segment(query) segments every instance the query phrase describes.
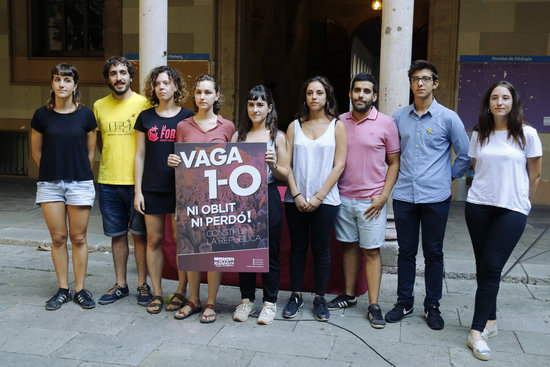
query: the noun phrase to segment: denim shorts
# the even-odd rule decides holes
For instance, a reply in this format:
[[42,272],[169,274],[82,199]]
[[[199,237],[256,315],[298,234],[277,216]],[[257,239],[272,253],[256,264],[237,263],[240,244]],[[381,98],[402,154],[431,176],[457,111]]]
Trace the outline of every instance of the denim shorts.
[[78,206],[88,206],[92,207],[95,199],[95,190],[93,180],[80,181],[64,180],[60,180],[58,181],[41,181],[37,182],[36,204],[51,202],[62,202],[67,205]]
[[109,237],[115,237],[126,234],[128,231],[137,235],[142,235],[146,233],[144,216],[134,209],[134,185],[112,185],[99,183],[98,187],[98,193],[100,210],[102,215],[104,234]]
[[360,247],[366,249],[374,249],[379,248],[385,244],[386,222],[386,203],[383,207],[378,218],[366,219],[364,213],[367,208],[372,204],[372,200],[366,199],[367,200],[352,199],[341,196],[341,205],[336,220],[335,227],[336,239],[342,242],[353,243],[358,241]]

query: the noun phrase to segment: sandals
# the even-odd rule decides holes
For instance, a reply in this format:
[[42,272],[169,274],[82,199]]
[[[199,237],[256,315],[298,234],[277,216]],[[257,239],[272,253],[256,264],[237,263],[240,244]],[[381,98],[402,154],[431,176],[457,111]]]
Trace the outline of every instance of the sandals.
[[187,301],[187,297],[183,294],[179,293],[174,293],[170,301],[167,305],[165,310],[169,312],[176,311],[180,309],[185,306]]
[[[178,320],[182,320],[187,318],[194,314],[198,313],[198,312],[202,311],[202,307],[199,303],[199,305],[195,305],[193,302],[189,301],[183,307],[176,311],[175,315],[174,313],[174,318]],[[185,310],[184,312],[185,307],[189,307],[190,311],[186,313]]]
[[163,304],[163,298],[160,296],[153,296],[151,300],[147,305],[147,312],[151,314],[157,314],[161,312]]
[[[207,304],[203,313],[201,317],[200,322],[204,324],[208,323],[212,323],[216,321],[216,313],[215,306],[212,304]],[[208,309],[212,310],[215,313],[207,315],[205,313]]]

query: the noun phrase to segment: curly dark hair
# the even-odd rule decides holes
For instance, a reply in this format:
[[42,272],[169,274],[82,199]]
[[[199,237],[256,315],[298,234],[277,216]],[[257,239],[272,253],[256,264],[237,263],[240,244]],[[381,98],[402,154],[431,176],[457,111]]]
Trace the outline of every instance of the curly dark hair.
[[196,88],[200,82],[205,81],[210,81],[214,84],[215,92],[220,94],[218,100],[215,101],[213,107],[213,112],[217,115],[221,109],[221,104],[220,100],[222,99],[222,96],[219,85],[215,78],[212,75],[208,74],[201,74],[195,81],[193,87],[193,99],[194,113],[198,112],[198,107],[195,100],[194,96]]
[[478,132],[478,136],[480,147],[489,142],[490,135],[494,132],[495,127],[494,118],[489,109],[491,94],[499,86],[508,89],[512,97],[512,107],[508,117],[507,125],[508,137],[513,139],[523,150],[525,146],[526,140],[523,131],[523,125],[528,125],[526,121],[523,113],[521,100],[516,88],[509,81],[500,81],[493,84],[486,92],[482,100],[481,107],[478,119],[478,123],[473,129]]
[[156,80],[159,74],[166,73],[171,81],[173,81],[176,88],[173,99],[175,103],[185,100],[187,91],[185,82],[182,78],[179,72],[175,69],[169,66],[158,66],[153,69],[148,76],[145,87],[145,94],[150,103],[154,106],[156,106],[159,104],[159,100],[154,91],[155,87]]
[[331,118],[335,118],[339,115],[338,108],[333,87],[327,78],[323,76],[314,76],[305,81],[302,85],[301,90],[301,102],[298,113],[296,114],[296,118],[301,122],[309,120],[310,116],[309,117],[310,111],[309,107],[307,104],[307,89],[310,84],[314,82],[320,82],[323,86],[325,90],[326,94],[326,103],[324,109],[326,115]]
[[[273,97],[270,89],[263,85],[257,85],[250,90],[246,101],[255,101],[262,100],[272,107],[271,111],[267,115],[265,123],[270,132],[270,138],[274,143],[278,132],[277,123],[277,114]],[[239,124],[238,131],[238,142],[245,141],[247,134],[252,127],[252,123],[247,114],[246,120]]]
[[[75,90],[73,91],[72,98],[72,102],[77,106],[80,97],[78,81],[79,81],[79,74],[76,68],[72,65],[64,63],[60,63],[55,66],[51,71],[51,77],[50,82],[53,81],[55,75],[62,76],[71,76],[76,86]],[[52,111],[55,107],[55,94],[53,90],[50,90],[50,94],[49,98],[46,102],[46,109]]]
[[117,65],[122,65],[126,66],[127,69],[131,79],[132,77],[133,79],[135,72],[134,67],[130,61],[124,57],[120,56],[113,56],[107,60],[104,65],[103,71],[103,75],[105,79],[108,79],[109,75],[109,71],[112,66]]

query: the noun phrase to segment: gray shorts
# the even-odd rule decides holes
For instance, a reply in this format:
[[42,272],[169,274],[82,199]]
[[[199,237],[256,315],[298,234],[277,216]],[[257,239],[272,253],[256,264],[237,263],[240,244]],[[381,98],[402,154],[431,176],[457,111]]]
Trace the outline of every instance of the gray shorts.
[[383,207],[378,218],[366,219],[364,213],[367,208],[371,206],[372,200],[366,200],[352,199],[341,196],[341,205],[336,220],[335,227],[336,239],[342,242],[352,243],[359,242],[360,247],[366,249],[374,249],[379,248],[385,244],[386,222],[386,203]]
[[78,206],[88,206],[92,207],[95,199],[95,189],[93,180],[80,181],[62,180],[57,181],[41,181],[37,182],[36,204],[51,202],[62,202],[67,205]]

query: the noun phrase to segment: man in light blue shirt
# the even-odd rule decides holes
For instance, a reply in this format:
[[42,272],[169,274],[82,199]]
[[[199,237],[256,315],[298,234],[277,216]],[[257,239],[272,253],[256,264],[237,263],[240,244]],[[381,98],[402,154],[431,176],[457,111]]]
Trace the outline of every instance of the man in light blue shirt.
[[[397,322],[413,313],[415,275],[416,271],[416,256],[418,249],[419,231],[422,227],[422,247],[425,260],[425,278],[426,296],[424,300],[425,315],[429,327],[435,330],[444,329],[444,321],[440,314],[439,304],[442,294],[443,260],[443,242],[451,197],[451,180],[461,177],[470,166],[471,161],[468,155],[469,140],[462,123],[457,114],[437,103],[432,94],[439,84],[436,67],[428,61],[417,60],[412,63],[408,73],[411,89],[414,95],[414,103],[395,112],[393,116],[398,128],[401,146],[401,163],[398,178],[393,191],[393,207],[399,248],[398,261],[398,299],[394,308],[385,315],[386,322]],[[450,155],[451,145],[457,157],[452,165]]]

